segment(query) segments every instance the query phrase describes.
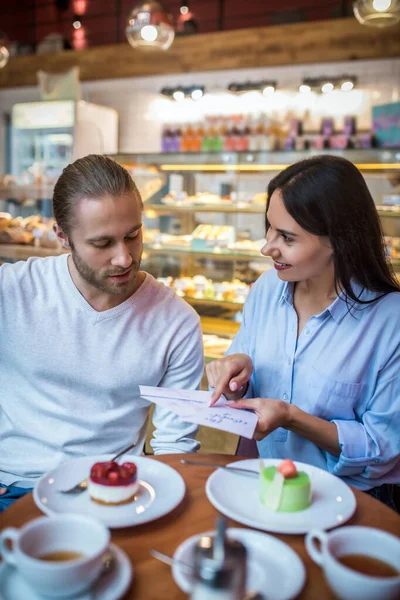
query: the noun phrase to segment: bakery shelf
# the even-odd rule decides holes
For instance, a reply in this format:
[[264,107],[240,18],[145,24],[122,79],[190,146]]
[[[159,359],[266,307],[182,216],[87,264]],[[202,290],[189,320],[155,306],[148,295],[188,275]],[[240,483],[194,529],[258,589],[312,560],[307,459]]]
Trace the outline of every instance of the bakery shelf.
[[255,252],[245,251],[232,251],[226,248],[219,248],[215,251],[198,251],[182,247],[176,247],[172,245],[165,246],[148,243],[144,243],[144,249],[147,254],[155,254],[180,256],[184,255],[189,256],[194,256],[200,258],[210,258],[220,260],[245,261],[257,259],[263,259],[260,251]]
[[144,203],[144,210],[146,215],[148,211],[153,211],[159,215],[166,215],[174,213],[185,213],[208,212],[244,214],[265,214],[265,204],[239,203],[232,203],[230,200],[225,203],[205,204],[150,204]]
[[191,296],[184,296],[183,299],[188,303],[194,307],[199,306],[205,307],[210,306],[220,307],[229,310],[242,310],[245,303],[236,302],[225,300],[220,300],[205,298],[195,298]]
[[294,162],[317,155],[327,154],[341,156],[351,161],[362,171],[387,171],[400,170],[400,149],[360,149],[338,150],[331,149],[327,150],[279,151],[268,152],[264,151],[187,153],[143,153],[139,154],[119,153],[112,157],[125,166],[132,167],[142,164],[155,166],[165,172],[193,171],[202,172],[248,172],[279,171],[283,169]]
[[20,202],[43,200],[44,199],[51,199],[53,195],[54,184],[39,184],[21,185],[12,184],[8,185],[0,185],[0,199],[14,199]]
[[[263,259],[262,255],[258,252],[252,252],[232,253],[228,251],[220,252],[200,252],[182,248],[162,247],[153,248],[146,244],[144,246],[146,252],[150,253],[159,254],[191,255],[202,258],[208,258],[228,260],[247,260],[257,258],[261,260]],[[0,258],[7,258],[13,260],[26,260],[31,257],[40,257],[57,256],[68,251],[61,249],[51,249],[19,244],[0,244]],[[400,257],[394,257],[389,260],[394,267],[400,267]],[[225,301],[209,301],[219,305],[225,303]],[[229,303],[237,307],[244,306],[240,303]],[[204,303],[203,299],[198,301]],[[192,298],[189,300],[196,300]]]
[[201,326],[203,333],[208,334],[215,334],[219,336],[226,337],[233,337],[237,332],[241,324],[234,321],[227,320],[214,317],[200,317]]
[[0,258],[6,258],[14,260],[26,260],[31,257],[41,257],[56,256],[65,253],[66,251],[62,249],[52,249],[30,246],[32,245],[12,244],[0,244]]
[[394,211],[382,210],[378,208],[378,210],[377,211],[380,217],[400,218],[400,210]]

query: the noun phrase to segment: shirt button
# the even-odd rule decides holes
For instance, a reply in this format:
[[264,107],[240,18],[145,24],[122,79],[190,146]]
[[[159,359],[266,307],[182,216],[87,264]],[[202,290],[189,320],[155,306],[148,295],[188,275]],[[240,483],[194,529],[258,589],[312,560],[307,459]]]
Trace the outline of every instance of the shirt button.
[[287,400],[288,398],[288,396],[285,392],[283,395],[283,400]]
[[380,460],[378,459],[374,459],[374,461],[372,461],[376,464],[379,464],[380,462]]
[[310,330],[308,329],[307,330],[306,328],[305,333],[307,336],[310,332]]
[[292,365],[291,364],[291,360],[289,358],[287,362],[288,366]]

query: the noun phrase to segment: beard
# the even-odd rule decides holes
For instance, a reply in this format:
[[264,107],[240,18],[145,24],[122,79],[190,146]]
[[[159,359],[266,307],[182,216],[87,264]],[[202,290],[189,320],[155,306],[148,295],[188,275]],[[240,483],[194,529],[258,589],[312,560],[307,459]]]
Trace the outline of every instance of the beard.
[[70,241],[71,256],[77,271],[84,281],[96,289],[102,292],[114,295],[125,295],[130,292],[133,293],[137,277],[141,263],[141,259],[138,261],[132,260],[130,276],[128,280],[123,282],[113,282],[109,277],[125,273],[128,269],[98,270],[93,269],[81,258]]

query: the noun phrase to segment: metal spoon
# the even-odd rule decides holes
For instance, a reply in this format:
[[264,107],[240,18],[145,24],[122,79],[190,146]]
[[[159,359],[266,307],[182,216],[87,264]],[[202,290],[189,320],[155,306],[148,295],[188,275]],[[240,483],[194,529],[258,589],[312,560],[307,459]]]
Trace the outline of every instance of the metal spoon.
[[150,553],[153,557],[170,566],[174,566],[175,565],[190,571],[191,575],[193,572],[193,566],[183,561],[175,559],[169,556],[154,549],[150,549]]
[[[150,549],[150,553],[153,557],[170,566],[174,566],[175,565],[181,568],[183,568],[190,572],[190,575],[193,575],[193,566],[192,566],[185,562],[171,557],[154,549]],[[243,599],[244,600],[264,600],[264,596],[258,592],[254,591],[248,591]]]
[[201,466],[212,467],[226,470],[234,473],[238,473],[246,475],[259,476],[259,472],[254,470],[237,467],[224,465],[221,465],[217,463],[198,461],[184,459],[180,459],[181,464],[196,465]]

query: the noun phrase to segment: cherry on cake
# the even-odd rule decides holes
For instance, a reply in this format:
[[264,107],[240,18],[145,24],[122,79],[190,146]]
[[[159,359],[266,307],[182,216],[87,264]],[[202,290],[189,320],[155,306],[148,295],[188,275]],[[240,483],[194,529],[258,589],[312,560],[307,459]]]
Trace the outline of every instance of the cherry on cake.
[[277,467],[273,466],[265,467],[261,460],[260,475],[260,500],[263,505],[270,510],[281,512],[294,512],[301,511],[307,508],[311,505],[311,483],[308,474],[303,471],[298,471],[293,462],[289,459],[285,459]]
[[133,501],[139,487],[139,483],[137,480],[137,468],[135,464],[131,462],[126,462],[121,465],[113,461],[95,463],[92,467],[88,483],[88,490],[91,499],[99,504],[108,505],[117,505],[126,504]]

